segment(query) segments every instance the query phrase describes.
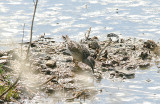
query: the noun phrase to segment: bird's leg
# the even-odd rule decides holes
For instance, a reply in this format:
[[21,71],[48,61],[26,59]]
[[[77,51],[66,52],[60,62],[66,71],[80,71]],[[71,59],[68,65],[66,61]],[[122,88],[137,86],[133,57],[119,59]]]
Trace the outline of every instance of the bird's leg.
[[77,60],[73,59],[74,64],[75,62],[75,67],[79,67],[78,64]]

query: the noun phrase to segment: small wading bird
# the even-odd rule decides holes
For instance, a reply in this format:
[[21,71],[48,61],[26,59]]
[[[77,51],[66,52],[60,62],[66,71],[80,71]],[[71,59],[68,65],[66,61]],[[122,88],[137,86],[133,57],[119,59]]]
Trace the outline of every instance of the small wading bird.
[[67,34],[66,36],[62,36],[62,37],[66,43],[67,48],[70,52],[70,54],[71,54],[73,58],[73,62],[75,63],[75,66],[78,66],[78,62],[82,62],[86,64],[92,68],[93,74],[94,72],[95,62],[93,57],[90,56],[90,53],[88,49],[83,45],[71,40],[70,39]]

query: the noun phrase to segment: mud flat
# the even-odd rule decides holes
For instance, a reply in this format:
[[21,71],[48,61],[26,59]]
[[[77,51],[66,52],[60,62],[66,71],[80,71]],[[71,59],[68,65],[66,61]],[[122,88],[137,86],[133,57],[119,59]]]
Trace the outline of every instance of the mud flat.
[[[104,79],[109,81],[118,80],[124,81],[134,79],[136,76],[136,71],[141,70],[142,72],[148,69],[153,66],[160,68],[160,62],[159,58],[160,54],[160,43],[156,42],[152,40],[145,40],[134,38],[120,38],[117,34],[111,33],[106,35],[106,41],[100,41],[97,36],[91,37],[86,37],[79,42],[86,46],[90,51],[92,56],[96,62],[95,72],[93,75],[91,68],[84,64],[80,62],[79,65],[81,67],[75,67],[72,61],[72,57],[67,50],[64,42],[55,42],[54,38],[50,37],[40,36],[36,41],[32,42],[31,49],[26,61],[26,54],[28,43],[20,44],[20,48],[16,48],[8,51],[0,51],[0,64],[3,64],[2,68],[5,72],[11,76],[11,81],[14,81],[21,72],[21,75],[19,82],[16,86],[18,91],[20,92],[20,96],[17,100],[13,98],[9,101],[15,102],[28,103],[53,103],[61,102],[65,103],[70,102],[78,102],[82,100],[85,102],[85,100],[94,100],[96,95],[98,95],[103,91],[98,86],[102,84],[102,80]],[[150,83],[151,79],[148,79],[146,81]],[[157,69],[157,74],[159,71]]]

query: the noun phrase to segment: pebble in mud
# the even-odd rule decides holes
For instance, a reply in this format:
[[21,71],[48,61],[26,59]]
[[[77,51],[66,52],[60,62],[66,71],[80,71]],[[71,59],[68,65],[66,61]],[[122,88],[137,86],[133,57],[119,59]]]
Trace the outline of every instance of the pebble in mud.
[[47,66],[51,68],[57,67],[56,66],[56,61],[52,60],[48,60],[46,63],[46,67]]
[[45,56],[44,60],[45,59],[46,60],[50,60],[52,58],[49,56]]
[[140,52],[142,53],[138,56],[142,58],[142,60],[148,59],[146,58],[149,56],[147,52]]
[[40,65],[42,69],[46,69],[48,67],[44,64],[42,64]]
[[94,41],[90,41],[88,45],[89,48],[96,50],[96,49],[100,49],[100,46],[96,40],[92,40]]
[[63,55],[66,55],[71,56],[69,52],[66,50],[64,50],[63,53]]
[[134,70],[137,68],[136,65],[128,65],[128,67],[127,65],[125,69],[127,70],[131,70],[129,71]]
[[49,69],[43,69],[40,71],[46,74],[44,75],[51,75],[52,73],[53,72]]
[[113,67],[113,64],[108,63],[104,63],[104,61],[101,66],[104,67]]
[[67,57],[66,62],[72,62],[72,58],[68,58]]
[[122,58],[121,61],[126,61],[130,59],[128,58],[130,57],[126,56]]
[[150,63],[140,63],[139,66],[141,68],[146,68],[150,66]]
[[1,58],[4,54],[4,53],[0,51],[0,56]]
[[114,33],[111,33],[107,34],[107,37],[114,37],[118,38],[120,37],[116,34]]
[[52,94],[56,91],[52,88],[48,88],[47,90],[46,88],[46,93]]
[[146,40],[148,41],[144,42],[144,48],[147,48],[152,50],[156,49],[154,48],[157,47],[157,45],[154,41],[150,40]]
[[7,60],[3,59],[4,60],[0,60],[0,64],[6,64],[7,62]]

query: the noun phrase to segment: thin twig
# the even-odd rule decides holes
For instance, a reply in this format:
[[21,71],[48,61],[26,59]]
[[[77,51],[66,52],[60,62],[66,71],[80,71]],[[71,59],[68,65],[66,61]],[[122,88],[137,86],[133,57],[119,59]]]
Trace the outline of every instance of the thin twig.
[[30,34],[30,41],[27,52],[26,59],[28,59],[28,56],[32,42],[32,32],[33,34],[32,30],[33,32],[33,27],[35,15],[38,2],[38,0],[36,0],[36,5],[35,3],[34,7],[35,5],[34,10],[32,21]]
[[43,83],[44,84],[42,84],[38,86],[42,86],[46,84],[55,78],[56,78],[58,77],[54,76],[52,77]]
[[106,48],[106,47],[110,45],[111,41],[111,39],[108,43],[107,42],[102,50],[101,48],[101,52],[100,50],[98,57],[97,55],[97,59],[98,61],[102,53]]
[[0,99],[1,98],[10,90],[17,84],[20,78],[21,74],[21,72],[18,77],[14,83],[5,91],[0,95]]
[[22,48],[23,44],[24,34],[25,24],[24,22],[23,29],[23,33],[21,46],[21,57],[22,55]]
[[90,26],[89,29],[85,34],[85,40],[88,40],[89,36],[90,36],[91,28]]

